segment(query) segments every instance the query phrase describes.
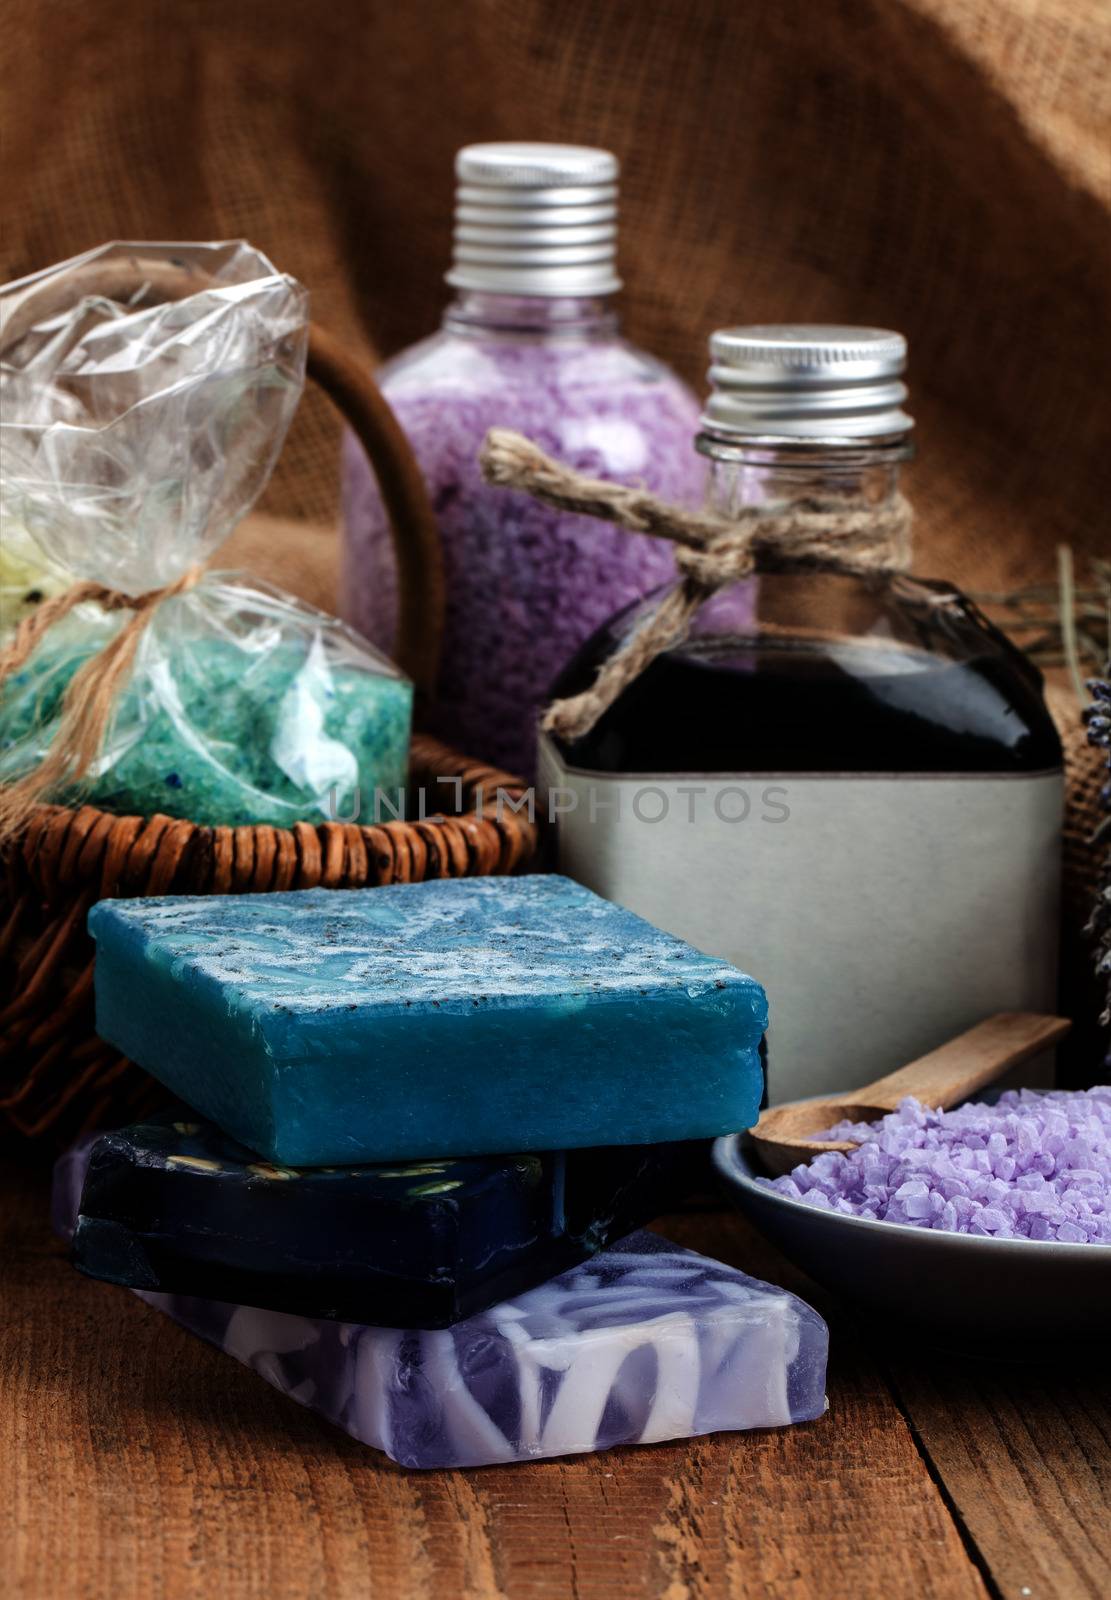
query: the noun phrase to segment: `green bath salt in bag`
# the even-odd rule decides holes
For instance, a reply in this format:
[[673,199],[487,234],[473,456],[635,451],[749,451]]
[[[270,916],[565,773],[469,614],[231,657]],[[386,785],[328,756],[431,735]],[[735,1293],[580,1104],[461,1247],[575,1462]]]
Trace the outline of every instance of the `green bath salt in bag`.
[[[0,316],[9,331],[0,378],[2,469],[0,511],[73,577],[132,599],[183,581],[191,585],[150,607],[129,668],[115,691],[97,756],[77,782],[59,781],[43,798],[147,815],[157,812],[207,825],[290,824],[373,812],[376,792],[396,807],[406,774],[413,688],[394,666],[343,623],[248,575],[198,571],[262,492],[304,385],[308,299],[302,287],[245,244],[222,245],[110,246],[0,290]],[[132,622],[136,612],[87,599],[56,621],[0,685],[0,784],[32,775],[52,748],[71,678]],[[106,267],[139,254],[197,269],[197,291],[171,303],[121,305],[99,295],[65,295],[66,282],[94,262]]]

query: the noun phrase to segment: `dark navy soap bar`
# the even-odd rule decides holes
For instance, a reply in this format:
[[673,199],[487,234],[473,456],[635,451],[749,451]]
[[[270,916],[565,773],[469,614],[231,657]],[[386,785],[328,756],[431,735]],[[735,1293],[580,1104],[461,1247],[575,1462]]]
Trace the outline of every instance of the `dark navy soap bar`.
[[88,917],[96,943],[97,1031],[208,1118],[269,1159],[297,1166],[353,1164],[709,1138],[749,1126],[756,1119],[763,1082],[759,1048],[767,1023],[767,998],[758,982],[563,877],[540,875],[386,886],[368,890],[100,901]]
[[708,1144],[703,1141],[348,1168],[295,1169],[271,1165],[209,1125],[180,1111],[101,1137],[93,1148],[73,1241],[74,1261],[87,1275],[128,1286],[376,1325],[443,1328],[547,1280],[676,1204],[708,1177]]

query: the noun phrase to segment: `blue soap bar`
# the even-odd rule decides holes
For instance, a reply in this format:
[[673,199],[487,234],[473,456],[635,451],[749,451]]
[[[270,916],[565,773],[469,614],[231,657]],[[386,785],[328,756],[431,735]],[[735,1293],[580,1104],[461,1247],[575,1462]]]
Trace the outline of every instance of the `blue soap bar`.
[[90,912],[89,927],[97,942],[96,991],[98,1033],[251,1149],[296,1167],[706,1138],[751,1125],[763,1091],[760,1042],[767,1023],[766,998],[760,984],[561,876],[431,882],[354,891],[316,890],[267,895],[102,901]]

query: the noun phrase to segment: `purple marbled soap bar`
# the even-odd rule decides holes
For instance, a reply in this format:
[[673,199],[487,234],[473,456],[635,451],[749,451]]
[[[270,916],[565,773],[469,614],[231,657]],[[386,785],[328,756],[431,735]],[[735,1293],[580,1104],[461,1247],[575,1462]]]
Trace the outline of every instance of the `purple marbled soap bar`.
[[[172,1295],[140,1294],[141,1298],[253,1369],[279,1390],[405,1466],[419,1468],[472,1467],[811,1420],[824,1413],[828,1331],[818,1313],[796,1297],[647,1232],[639,1232],[551,1281],[446,1330],[421,1331],[367,1327]],[[55,1224],[65,1237],[72,1229],[85,1147],[62,1160],[55,1172]]]
[[529,1292],[444,1331],[395,1330],[331,1322],[174,1296],[143,1296],[187,1328],[221,1347],[288,1395],[405,1466],[419,1468],[472,1467],[809,1420],[822,1414],[828,1334],[821,1317],[798,1299],[645,1231]]

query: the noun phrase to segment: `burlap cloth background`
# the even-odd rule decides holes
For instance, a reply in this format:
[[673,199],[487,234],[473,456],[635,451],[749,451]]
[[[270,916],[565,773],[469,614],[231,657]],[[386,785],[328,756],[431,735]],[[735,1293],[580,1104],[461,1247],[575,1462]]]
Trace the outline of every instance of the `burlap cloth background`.
[[[1108,0],[327,0],[1,0],[0,23],[3,279],[18,275],[110,238],[248,238],[312,288],[315,316],[375,358],[429,331],[437,320],[450,238],[453,151],[466,140],[534,137],[606,144],[622,156],[624,315],[628,333],[700,383],[707,332],[725,321],[820,320],[884,323],[909,334],[920,459],[909,480],[918,511],[918,569],[975,586],[1015,586],[1051,574],[1055,544],[1111,554],[1111,5]],[[313,395],[303,409],[265,507],[295,521],[241,530],[228,554],[331,606],[335,584],[336,436],[326,403]],[[1084,843],[1096,772],[1073,732],[1075,810],[1070,823],[1067,947],[1076,946],[1094,863]],[[1075,700],[1057,703],[1075,729]]]

